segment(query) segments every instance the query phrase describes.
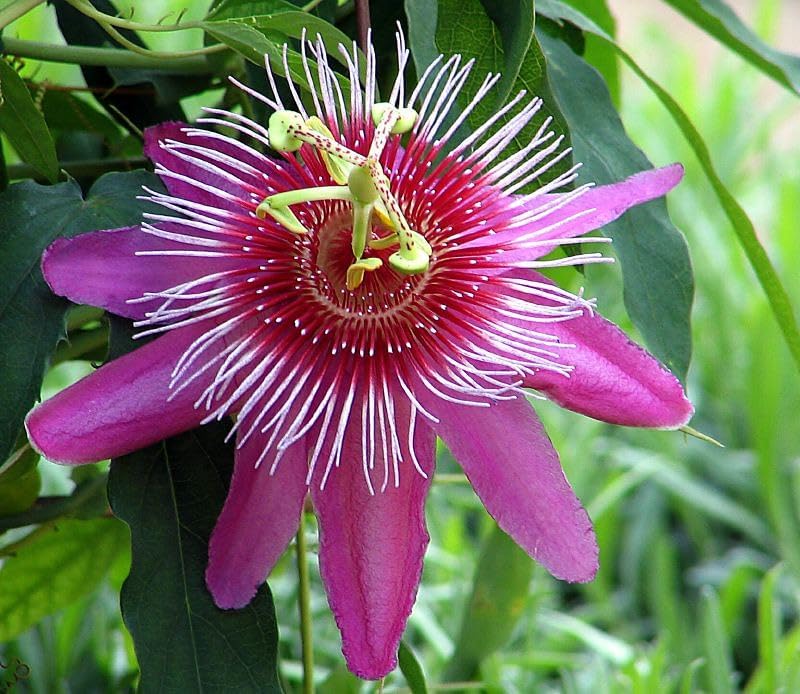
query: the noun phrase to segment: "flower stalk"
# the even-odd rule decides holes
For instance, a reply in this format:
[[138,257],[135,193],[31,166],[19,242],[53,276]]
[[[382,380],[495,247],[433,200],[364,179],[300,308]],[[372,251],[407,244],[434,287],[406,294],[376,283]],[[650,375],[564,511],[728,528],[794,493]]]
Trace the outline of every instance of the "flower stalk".
[[3,37],[4,52],[9,55],[51,62],[91,66],[117,67],[165,71],[191,75],[207,74],[211,72],[203,56],[176,57],[173,53],[168,60],[121,49],[70,45],[70,46],[18,39],[11,37]]
[[302,655],[303,675],[303,694],[313,694],[313,644],[310,596],[310,581],[307,557],[307,547],[305,537],[305,520],[303,515],[296,537],[296,560],[298,575],[298,599]]

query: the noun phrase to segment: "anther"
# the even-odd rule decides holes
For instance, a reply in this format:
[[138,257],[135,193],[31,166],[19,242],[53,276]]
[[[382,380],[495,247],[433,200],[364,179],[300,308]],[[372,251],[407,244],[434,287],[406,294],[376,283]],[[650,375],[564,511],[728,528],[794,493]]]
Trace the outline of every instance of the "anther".
[[268,134],[271,147],[278,151],[287,152],[293,152],[298,150],[304,142],[291,133],[292,131],[303,124],[302,116],[298,113],[286,110],[279,110],[271,115],[268,124]]
[[403,134],[409,132],[413,127],[416,122],[418,115],[414,109],[408,108],[397,108],[388,103],[383,102],[374,104],[372,108],[372,114],[373,122],[377,125],[381,122],[385,113],[391,109],[397,112],[398,116],[396,121],[390,130],[391,134]]

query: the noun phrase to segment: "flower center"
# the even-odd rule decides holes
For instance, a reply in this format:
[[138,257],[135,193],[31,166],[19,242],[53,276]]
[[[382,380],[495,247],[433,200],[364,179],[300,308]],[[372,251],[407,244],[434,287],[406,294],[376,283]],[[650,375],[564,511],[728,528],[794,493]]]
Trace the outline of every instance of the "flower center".
[[388,248],[371,248],[369,244],[391,233],[389,229],[378,223],[373,225],[367,238],[367,247],[361,260],[377,264],[377,270],[365,272],[356,286],[352,286],[352,252],[353,220],[352,215],[343,205],[341,210],[329,217],[318,230],[309,246],[310,260],[316,293],[326,305],[340,315],[381,315],[406,303],[422,278],[409,276],[393,269],[388,260],[392,250]]
[[[255,212],[261,219],[269,215],[294,234],[309,233],[289,207],[294,204],[316,201],[345,201],[351,205],[350,245],[354,261],[349,264],[345,273],[345,288],[352,291],[362,285],[366,273],[373,273],[384,265],[384,260],[396,272],[406,275],[421,274],[427,269],[431,252],[430,246],[420,233],[411,229],[391,189],[391,185],[380,164],[380,158],[390,135],[408,132],[414,125],[417,115],[413,110],[396,108],[388,104],[376,104],[372,111],[376,126],[369,152],[365,157],[336,141],[331,132],[319,118],[313,117],[304,121],[299,113],[291,111],[277,111],[270,117],[269,128],[270,144],[279,151],[295,152],[306,143],[317,149],[331,177],[338,185],[286,191],[265,198]],[[373,216],[381,220],[386,227],[384,236],[376,236],[373,231]],[[385,258],[378,252],[396,246],[400,247]],[[374,254],[365,253],[369,248]]]

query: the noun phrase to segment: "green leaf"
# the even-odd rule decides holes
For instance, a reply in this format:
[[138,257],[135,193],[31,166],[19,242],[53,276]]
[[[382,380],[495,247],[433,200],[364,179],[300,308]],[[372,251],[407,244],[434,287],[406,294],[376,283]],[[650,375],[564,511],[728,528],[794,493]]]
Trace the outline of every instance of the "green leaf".
[[398,664],[412,694],[427,694],[428,691],[423,670],[413,650],[403,641],[401,641],[398,652]]
[[732,659],[729,638],[724,627],[718,597],[711,587],[705,586],[701,594],[701,626],[704,649],[706,660],[706,689],[714,694],[732,694],[735,690],[733,684],[733,672]]
[[[283,65],[282,50],[282,45],[266,37],[262,32],[250,25],[230,20],[201,22],[202,27],[208,34],[229,47],[251,62],[263,67],[265,56],[269,58],[272,69],[279,75],[286,76]],[[300,55],[295,51],[287,51],[290,78],[298,85],[305,89],[309,89],[309,84],[303,69]]]
[[276,13],[297,10],[297,6],[285,0],[224,0],[213,6],[205,19],[209,21],[216,21]]
[[800,96],[800,56],[781,52],[764,43],[752,30],[745,25],[728,4],[719,0],[665,0],[668,4],[715,38],[777,82]]
[[[619,107],[621,95],[619,64],[616,51],[603,40],[593,34],[585,37],[586,43],[584,59],[601,73],[611,94],[613,102]],[[566,0],[571,4],[577,7],[611,37],[616,36],[616,19],[609,9],[606,0]]]
[[[670,220],[664,200],[657,200],[630,210],[621,218],[603,228],[602,232],[613,239],[622,270],[625,305],[630,316],[654,354],[681,379],[685,380],[691,353],[690,313],[694,289],[692,270],[685,240]],[[536,30],[546,57],[556,100],[568,123],[576,160],[583,163],[584,180],[604,184],[614,183],[653,165],[629,139],[609,96],[608,90],[598,73],[560,41]]]
[[12,185],[0,195],[0,298],[0,342],[3,346],[0,365],[3,375],[3,386],[0,390],[0,461],[8,456],[22,428],[23,420],[39,395],[43,375],[51,354],[64,334],[64,316],[69,304],[63,299],[53,296],[42,277],[39,265],[42,252],[58,236],[68,237],[88,231],[132,225],[139,222],[146,204],[136,199],[143,184],[160,187],[160,182],[152,173],[138,172],[108,174],[100,178],[90,190],[84,202],[79,186],[73,181],[46,187],[30,181]]
[[759,664],[763,683],[762,691],[771,692],[780,690],[778,677],[779,667],[780,623],[781,615],[780,605],[776,592],[779,577],[783,569],[782,565],[778,564],[767,573],[763,580],[758,599]]
[[655,94],[669,113],[693,150],[738,238],[739,242],[756,274],[796,364],[800,369],[800,328],[790,297],[759,239],[752,222],[745,211],[726,187],[716,170],[709,149],[702,137],[681,107],[669,93],[642,70],[629,54],[622,49],[599,27],[579,12],[557,0],[540,0],[536,8],[550,18],[567,20],[609,42],[625,62]]
[[54,143],[43,116],[36,106],[24,82],[13,68],[0,57],[0,127],[22,160],[29,164],[50,182],[55,182],[59,174],[59,166]]
[[533,561],[501,530],[495,525],[484,541],[476,570],[471,598],[465,607],[459,635],[454,653],[445,673],[445,681],[462,681],[472,678],[482,661],[506,643],[525,607],[533,570]]
[[228,424],[219,423],[184,434],[152,447],[112,461],[109,482],[109,496],[114,512],[131,526],[132,566],[121,595],[123,617],[132,635],[141,671],[142,691],[178,692],[201,691],[280,692],[277,674],[277,628],[270,591],[264,584],[253,601],[243,610],[221,610],[215,606],[203,580],[207,559],[207,542],[226,495],[233,459],[233,446],[222,443]]
[[[338,49],[340,44],[349,50],[352,44],[352,40],[336,27],[322,19],[304,12],[294,11],[283,11],[275,14],[252,16],[242,21],[250,21],[253,26],[265,31],[278,32],[285,36],[300,39],[305,34],[309,40],[314,41],[319,34],[328,54],[336,60],[346,66],[346,61]],[[366,64],[362,54],[359,50],[361,73],[363,77]]]
[[347,48],[352,44],[352,40],[334,25],[317,16],[298,10],[297,6],[283,0],[228,0],[215,8],[206,16],[206,21],[219,22],[223,20],[233,20],[237,23],[299,39],[305,34],[309,40],[314,40],[318,34],[321,36],[329,54],[339,61],[344,60],[337,49],[340,43]]
[[[249,17],[238,20],[212,21],[201,22],[201,26],[210,35],[228,46],[251,62],[263,68],[265,55],[269,60],[272,69],[277,75],[287,76],[283,60],[283,47],[287,36],[275,30],[257,28],[260,22],[267,24],[274,22],[279,25],[281,14],[268,17]],[[318,89],[309,83],[302,61],[301,54],[289,48],[287,52],[288,75],[296,85],[307,91],[313,88]],[[338,80],[346,103],[349,98],[350,89],[349,81],[342,77]],[[332,31],[325,31],[328,38],[338,36],[338,30],[328,25]],[[316,74],[315,64],[309,57],[308,61],[312,76]],[[303,13],[298,13],[313,20],[327,24],[319,19]],[[336,51],[336,57],[340,60],[344,60]],[[292,33],[297,33],[300,29],[295,29]]]
[[[565,136],[564,148],[568,147],[569,132],[564,118],[558,108],[552,94],[543,54],[537,40],[534,36],[523,56],[511,55],[506,59],[504,44],[509,42],[495,23],[490,19],[479,0],[440,0],[436,33],[436,45],[445,56],[456,55],[476,60],[458,100],[462,107],[466,106],[477,92],[488,73],[501,73],[508,68],[517,75],[507,93],[515,94],[524,90],[528,99],[538,96],[545,102],[540,110],[505,149],[500,158],[508,157],[529,143],[544,120],[550,115],[553,119],[551,128],[556,134]],[[467,125],[475,130],[495,114],[500,105],[498,84],[476,105],[467,120]],[[528,192],[540,186],[542,182],[551,180],[571,167],[571,158],[567,156],[548,170],[541,180],[531,184],[520,192]],[[508,114],[497,122],[497,129],[508,122],[512,116]],[[513,67],[519,61],[519,68]]]
[[484,10],[499,30],[502,44],[503,60],[502,78],[497,86],[497,107],[502,106],[513,95],[512,91],[522,68],[532,40],[534,36],[535,19],[534,0],[481,0]]
[[439,53],[435,40],[438,18],[438,3],[427,0],[405,0],[404,7],[408,25],[408,37],[412,58],[418,75],[422,75],[425,69],[438,57]]
[[86,101],[68,92],[54,89],[45,89],[41,104],[42,111],[47,123],[53,130],[67,131],[90,132],[98,135],[110,142],[114,142],[121,138],[120,129],[112,119]]
[[127,533],[123,524],[114,519],[97,519],[89,521],[69,520],[62,521],[17,551],[14,556],[6,558],[0,572],[0,614],[4,615],[0,622],[0,643],[7,642],[46,616],[52,614],[92,591],[105,575],[127,542]]

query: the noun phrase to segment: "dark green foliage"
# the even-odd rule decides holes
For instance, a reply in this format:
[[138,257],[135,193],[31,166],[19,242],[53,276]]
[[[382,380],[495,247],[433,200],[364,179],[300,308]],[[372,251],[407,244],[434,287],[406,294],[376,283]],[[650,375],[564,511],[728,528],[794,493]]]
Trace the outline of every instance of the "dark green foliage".
[[132,634],[141,671],[142,692],[280,692],[277,673],[277,627],[269,587],[262,586],[253,602],[241,610],[221,610],[215,606],[204,582],[208,539],[226,495],[233,463],[233,446],[221,443],[227,424],[214,424],[113,461],[109,481],[109,496],[114,513],[131,527],[132,555],[131,572],[123,587],[121,597],[123,619]]
[[[614,248],[622,267],[626,307],[632,320],[642,333],[651,351],[681,379],[685,380],[691,354],[689,322],[693,293],[692,271],[685,239],[672,223],[663,199],[633,208],[617,221],[603,228],[603,233],[614,239]],[[542,32],[539,36],[546,55],[557,102],[569,125],[576,160],[582,162],[583,179],[601,184],[615,182],[653,165],[629,139],[610,99],[608,91],[599,74],[562,43]]]
[[67,237],[93,230],[112,228],[139,223],[145,206],[135,197],[140,194],[142,185],[160,185],[154,175],[141,172],[109,174],[99,179],[84,199],[77,184],[72,181],[51,186],[42,186],[31,181],[14,184],[0,195],[0,343],[3,347],[0,363],[3,374],[3,387],[0,391],[0,460],[5,460],[22,427],[24,417],[38,397],[44,372],[51,354],[64,335],[64,317],[69,303],[52,295],[43,280],[39,266],[42,251],[57,237]]

